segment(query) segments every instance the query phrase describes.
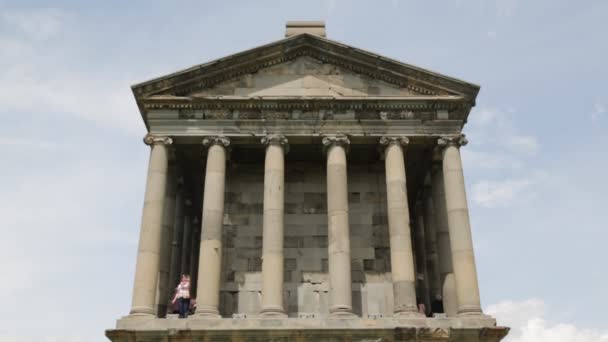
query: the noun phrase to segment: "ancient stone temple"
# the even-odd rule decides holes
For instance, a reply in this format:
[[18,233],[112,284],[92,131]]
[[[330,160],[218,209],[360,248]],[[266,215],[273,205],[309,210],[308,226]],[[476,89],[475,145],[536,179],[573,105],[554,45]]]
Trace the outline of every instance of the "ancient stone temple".
[[[461,132],[478,93],[479,86],[327,39],[323,22],[289,22],[284,39],[135,85],[132,89],[148,132],[143,142],[151,147],[130,314],[119,319],[115,328],[105,333],[113,341],[500,341],[509,329],[497,326],[494,319],[482,313],[460,151],[467,141]],[[191,274],[196,307],[187,319],[178,319],[170,303],[181,274]]]

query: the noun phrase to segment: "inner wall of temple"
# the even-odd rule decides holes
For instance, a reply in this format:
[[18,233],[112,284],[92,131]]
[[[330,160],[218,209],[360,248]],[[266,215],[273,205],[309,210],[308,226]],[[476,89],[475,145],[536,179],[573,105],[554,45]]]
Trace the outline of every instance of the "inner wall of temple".
[[[288,315],[293,318],[303,314],[321,317],[328,314],[329,298],[327,236],[327,217],[325,164],[317,162],[288,162],[285,166],[285,205],[284,270],[276,270],[284,272],[284,305]],[[264,162],[231,162],[227,165],[224,230],[223,239],[222,281],[220,303],[221,316],[230,317],[234,314],[257,315],[261,308],[261,274]],[[353,311],[364,318],[369,314],[391,316],[393,311],[389,241],[386,207],[386,189],[383,161],[372,163],[348,163],[349,212],[351,251]]]

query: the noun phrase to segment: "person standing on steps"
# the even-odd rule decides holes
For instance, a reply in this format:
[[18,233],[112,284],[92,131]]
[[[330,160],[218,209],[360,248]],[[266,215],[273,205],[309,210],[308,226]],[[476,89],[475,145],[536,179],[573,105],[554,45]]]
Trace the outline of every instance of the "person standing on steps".
[[186,274],[182,274],[180,282],[176,288],[176,292],[172,301],[173,305],[178,300],[179,314],[179,318],[187,318],[189,310],[190,304],[190,276]]

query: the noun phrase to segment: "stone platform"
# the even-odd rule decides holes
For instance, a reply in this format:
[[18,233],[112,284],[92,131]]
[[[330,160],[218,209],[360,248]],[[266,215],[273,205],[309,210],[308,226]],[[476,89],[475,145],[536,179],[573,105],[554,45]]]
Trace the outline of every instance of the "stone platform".
[[476,317],[440,318],[384,318],[370,319],[360,318],[346,319],[342,318],[310,319],[287,318],[275,319],[262,318],[182,319],[142,319],[126,317],[118,320],[116,329],[106,331],[106,335],[112,342],[199,341],[376,341],[380,342],[413,341],[445,341],[498,342],[507,334],[509,329],[504,327],[497,327],[494,319],[488,316],[475,316]]

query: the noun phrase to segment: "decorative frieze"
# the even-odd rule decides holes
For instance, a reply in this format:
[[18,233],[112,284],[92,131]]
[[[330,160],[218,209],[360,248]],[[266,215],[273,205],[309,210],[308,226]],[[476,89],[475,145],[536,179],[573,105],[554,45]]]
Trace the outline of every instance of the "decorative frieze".
[[208,111],[206,115],[220,115],[227,110],[250,109],[273,111],[298,110],[353,110],[357,111],[386,112],[390,113],[394,116],[402,118],[408,118],[409,113],[428,112],[433,119],[436,115],[436,110],[446,110],[450,111],[463,110],[467,112],[470,106],[462,101],[461,97],[437,98],[409,98],[405,97],[400,99],[346,99],[308,98],[304,97],[300,98],[283,99],[249,98],[245,97],[241,98],[225,99],[208,97],[193,99],[185,97],[170,97],[141,99],[141,107],[148,111],[157,109],[206,110],[220,110],[216,112]]

